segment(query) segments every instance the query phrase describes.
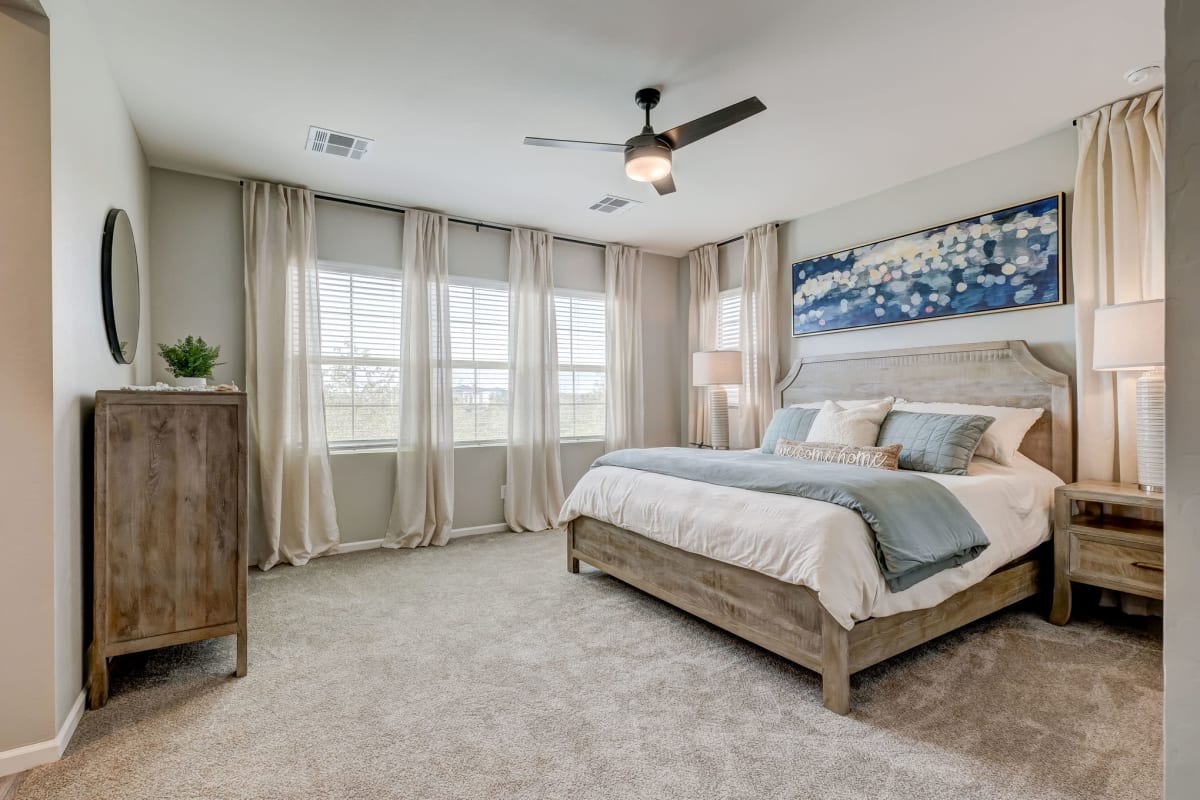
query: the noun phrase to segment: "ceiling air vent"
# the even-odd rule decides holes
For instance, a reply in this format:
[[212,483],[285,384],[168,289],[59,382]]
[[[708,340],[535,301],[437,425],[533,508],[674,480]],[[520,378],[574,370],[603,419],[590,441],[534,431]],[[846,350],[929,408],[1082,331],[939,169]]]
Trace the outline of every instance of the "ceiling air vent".
[[600,200],[589,207],[591,210],[610,215],[622,214],[641,204],[642,202],[617,196],[607,195]]
[[306,146],[307,150],[361,161],[366,159],[369,147],[374,140],[317,127],[310,125]]

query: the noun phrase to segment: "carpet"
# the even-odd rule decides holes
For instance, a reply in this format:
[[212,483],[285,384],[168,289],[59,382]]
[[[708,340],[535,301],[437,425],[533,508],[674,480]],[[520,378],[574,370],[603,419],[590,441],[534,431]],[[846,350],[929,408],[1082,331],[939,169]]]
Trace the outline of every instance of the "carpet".
[[498,534],[458,539],[443,549],[361,551],[251,575],[249,675],[235,680],[232,638],[115,658],[108,706],[85,715],[63,760],[31,771],[19,788],[18,800],[213,798],[580,798],[739,798],[1060,800],[1159,797],[1161,778],[1161,634],[1120,618],[1085,618],[1059,629],[1033,607],[1004,611],[853,677],[854,713],[844,718],[822,709],[819,677],[588,568],[580,576],[566,573],[563,533]]

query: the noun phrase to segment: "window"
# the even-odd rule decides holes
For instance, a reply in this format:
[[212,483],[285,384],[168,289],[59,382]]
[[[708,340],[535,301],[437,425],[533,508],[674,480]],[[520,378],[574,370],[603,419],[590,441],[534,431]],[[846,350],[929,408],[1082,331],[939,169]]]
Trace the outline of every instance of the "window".
[[[720,292],[718,300],[717,333],[717,350],[740,350],[741,291],[739,287]],[[738,405],[739,387],[732,386],[727,388],[728,401],[730,405]]]
[[401,289],[400,275],[396,270],[321,262],[318,270],[321,332],[321,368],[324,392],[327,435],[330,445],[344,447],[377,445],[395,441],[398,429],[399,377]]
[[563,440],[574,440],[604,438],[606,430],[605,394],[606,337],[605,322],[605,298],[601,293],[559,292],[555,297],[559,371],[559,393],[560,435]]
[[454,440],[456,445],[473,444],[506,443],[508,436],[509,376],[509,303],[507,286],[503,283],[487,281],[465,281],[460,279],[451,283],[449,289],[449,311],[451,335]]

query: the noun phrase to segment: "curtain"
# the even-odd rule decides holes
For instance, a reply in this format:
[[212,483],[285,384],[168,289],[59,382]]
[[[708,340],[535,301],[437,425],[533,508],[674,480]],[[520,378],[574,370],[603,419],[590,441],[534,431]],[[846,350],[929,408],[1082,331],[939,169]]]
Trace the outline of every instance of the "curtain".
[[260,569],[266,570],[283,560],[297,566],[336,548],[339,538],[325,428],[322,379],[318,361],[320,346],[319,298],[313,194],[308,190],[246,180],[243,189],[243,209],[246,316],[246,376],[251,449],[249,506],[251,523],[263,531],[256,558]]
[[606,376],[606,450],[642,447],[644,438],[644,416],[641,305],[641,284],[642,254],[640,249],[621,245],[607,245],[605,262],[607,367]]
[[510,347],[509,376],[510,394],[507,457],[507,489],[504,507],[505,520],[513,531],[538,531],[554,527],[564,501],[559,448],[558,357],[552,259],[552,237],[547,233],[514,228],[511,235],[509,261],[509,331]]
[[718,263],[717,245],[708,244],[689,252],[690,282],[690,293],[688,327],[688,347],[686,372],[689,397],[688,415],[689,429],[688,443],[699,445],[711,445],[711,434],[708,403],[705,389],[691,386],[691,355],[696,352],[716,350],[717,344],[718,304],[719,296]]
[[738,429],[735,446],[745,448],[758,447],[773,414],[776,403],[774,389],[779,377],[779,356],[776,294],[778,263],[776,225],[769,223],[746,231],[744,239],[743,281],[741,299],[740,339],[743,355],[743,382],[739,399]]
[[1071,234],[1075,303],[1078,406],[1078,478],[1126,482],[1137,480],[1135,374],[1127,372],[1096,372],[1092,368],[1094,311],[1101,306],[1163,297],[1165,285],[1164,238],[1164,104],[1161,90],[1103,107],[1077,120],[1078,152]]
[[384,540],[384,547],[401,548],[447,544],[452,526],[454,457],[453,442],[452,371],[448,306],[447,216],[407,209],[403,220],[400,385],[396,483],[389,525]]

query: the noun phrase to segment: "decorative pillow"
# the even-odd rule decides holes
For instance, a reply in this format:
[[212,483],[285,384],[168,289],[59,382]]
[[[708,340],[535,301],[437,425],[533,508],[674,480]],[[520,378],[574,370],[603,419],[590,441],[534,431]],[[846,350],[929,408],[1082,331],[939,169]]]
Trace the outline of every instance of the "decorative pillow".
[[802,460],[893,470],[897,469],[902,446],[898,444],[882,447],[857,447],[830,443],[793,441],[788,439],[779,439],[774,454]]
[[975,452],[976,457],[986,458],[1006,466],[1011,466],[1025,436],[1045,411],[1040,408],[1021,408],[957,403],[900,401],[895,404],[895,410],[928,413],[989,416],[996,419],[985,432]]
[[899,463],[900,469],[951,475],[966,475],[968,466],[985,432],[995,419],[989,416],[922,413],[893,410],[885,419],[880,429],[876,446],[902,445]]
[[850,408],[846,408],[834,401],[826,401],[810,427],[806,438],[807,442],[818,442],[865,447],[874,446],[877,439],[880,425],[892,408],[893,398],[889,397],[875,403]]
[[794,407],[780,409],[776,411],[764,435],[761,448],[763,453],[775,453],[776,442],[783,438],[802,441],[806,438],[813,421],[819,412],[815,409],[809,409]]

